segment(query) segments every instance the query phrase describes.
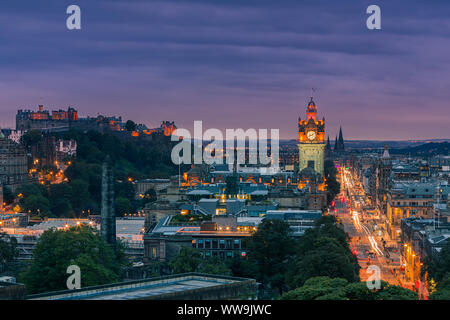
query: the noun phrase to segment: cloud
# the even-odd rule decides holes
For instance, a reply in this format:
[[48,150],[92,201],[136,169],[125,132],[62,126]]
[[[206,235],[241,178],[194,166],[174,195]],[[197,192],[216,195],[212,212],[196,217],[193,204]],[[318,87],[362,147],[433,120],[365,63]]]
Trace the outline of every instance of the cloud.
[[378,1],[382,11],[382,31],[370,31],[365,28],[367,1],[252,1],[218,1],[182,0],[150,1],[128,0],[75,1],[82,9],[82,31],[68,31],[65,27],[67,1],[50,0],[42,2],[4,0],[0,5],[0,125],[13,125],[15,109],[37,105],[41,99],[53,109],[74,104],[82,114],[114,113],[155,125],[162,120],[173,120],[187,127],[202,118],[212,126],[221,128],[234,127],[281,128],[282,138],[295,137],[296,118],[303,115],[310,87],[317,87],[316,97],[320,114],[326,117],[328,130],[332,137],[342,123],[347,137],[360,138],[416,138],[449,137],[449,126],[443,126],[450,96],[448,92],[450,52],[449,21],[450,5],[445,1],[433,1],[433,7],[421,1]]

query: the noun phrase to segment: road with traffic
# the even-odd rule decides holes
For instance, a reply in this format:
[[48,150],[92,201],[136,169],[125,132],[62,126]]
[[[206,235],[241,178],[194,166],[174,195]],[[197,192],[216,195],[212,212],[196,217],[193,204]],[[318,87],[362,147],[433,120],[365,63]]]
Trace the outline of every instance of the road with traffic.
[[342,168],[340,177],[341,187],[341,192],[336,198],[334,204],[335,213],[344,226],[344,230],[349,234],[351,240],[350,245],[353,254],[357,256],[359,265],[361,266],[360,275],[361,281],[366,281],[373,272],[368,272],[367,268],[372,265],[380,268],[381,275],[381,279],[395,285],[401,285],[401,280],[399,277],[400,258],[399,257],[396,243],[389,240],[388,236],[382,227],[381,220],[381,214],[377,208],[370,207],[368,199],[358,181],[354,179],[351,173],[348,169]]

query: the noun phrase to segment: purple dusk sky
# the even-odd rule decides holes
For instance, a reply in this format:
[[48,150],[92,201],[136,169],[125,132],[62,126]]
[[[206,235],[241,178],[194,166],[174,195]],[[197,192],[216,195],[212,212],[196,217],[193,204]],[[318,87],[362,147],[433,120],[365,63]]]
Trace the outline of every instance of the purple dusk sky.
[[[304,117],[311,86],[317,88],[314,94],[320,117],[325,116],[327,133],[332,140],[342,124],[345,139],[415,139],[450,138],[450,2],[446,0],[347,1],[251,0],[163,0],[159,1],[127,0],[1,0],[0,5],[0,127],[13,127],[17,109],[35,109],[41,103],[51,110],[73,106],[79,110],[80,116],[115,115],[154,127],[158,126],[162,120],[174,120],[178,127],[192,129],[194,120],[203,120],[203,128],[279,128],[281,138],[296,138],[298,116]],[[66,7],[74,3],[81,7],[82,30],[69,31],[66,27]],[[382,30],[367,30],[366,25],[366,9],[371,3],[381,6]]]

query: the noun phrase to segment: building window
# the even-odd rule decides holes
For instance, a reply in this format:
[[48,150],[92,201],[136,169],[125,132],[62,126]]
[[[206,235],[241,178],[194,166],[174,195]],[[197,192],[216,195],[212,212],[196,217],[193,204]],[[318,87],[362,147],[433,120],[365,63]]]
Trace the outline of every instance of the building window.
[[226,247],[227,249],[231,249],[232,247],[232,240],[231,239],[227,239],[226,242]]
[[211,248],[211,240],[207,239],[206,241],[205,239],[205,248],[207,248],[207,249]]
[[201,239],[198,240],[197,248],[203,248],[204,247],[203,244],[203,240]]
[[153,247],[152,250],[152,258],[156,258],[157,256],[157,251],[155,247]]
[[231,251],[227,251],[226,256],[228,258],[232,258],[232,252]]
[[224,249],[225,247],[225,240],[219,240],[219,247],[220,249]]
[[239,249],[240,245],[240,240],[236,239],[235,241],[234,239],[234,243],[233,248],[235,249]]
[[210,251],[206,251],[205,254],[206,257],[210,257],[211,256],[211,252]]
[[218,240],[212,240],[212,247],[213,249],[217,249],[218,247]]

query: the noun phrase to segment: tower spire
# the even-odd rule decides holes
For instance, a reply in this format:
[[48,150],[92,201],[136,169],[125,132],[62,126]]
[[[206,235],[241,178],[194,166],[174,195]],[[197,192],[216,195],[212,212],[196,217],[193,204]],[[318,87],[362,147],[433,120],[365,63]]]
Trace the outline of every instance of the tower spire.
[[306,113],[307,117],[306,120],[308,120],[311,118],[313,118],[314,122],[316,120],[317,112],[317,108],[313,99],[312,95],[311,94],[310,100],[307,107]]
[[328,134],[327,139],[326,148],[327,150],[331,150],[331,145],[329,136]]
[[342,127],[340,126],[339,136],[338,140],[339,148],[340,151],[344,151],[345,149],[343,136],[342,131]]

